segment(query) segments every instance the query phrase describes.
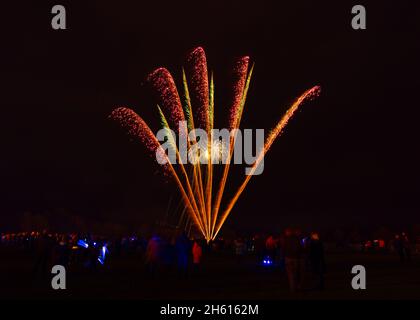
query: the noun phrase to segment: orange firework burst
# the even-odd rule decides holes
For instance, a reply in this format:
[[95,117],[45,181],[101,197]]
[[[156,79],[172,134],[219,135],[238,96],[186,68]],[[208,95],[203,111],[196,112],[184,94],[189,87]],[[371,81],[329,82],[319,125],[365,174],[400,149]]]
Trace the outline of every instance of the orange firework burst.
[[[212,74],[209,82],[207,67],[207,63],[204,50],[199,46],[187,56],[186,72],[183,72],[183,80],[185,103],[182,105],[174,80],[168,70],[160,68],[151,73],[148,78],[149,83],[158,94],[160,106],[159,110],[162,122],[165,129],[173,128],[180,138],[187,136],[187,129],[192,130],[196,127],[205,130],[209,138],[206,152],[202,156],[207,160],[203,166],[198,160],[188,164],[181,160],[181,156],[174,139],[169,139],[176,154],[177,162],[177,168],[171,164],[167,155],[156,137],[145,122],[132,110],[125,108],[117,108],[111,113],[110,118],[118,122],[131,136],[139,139],[146,147],[149,152],[164,160],[162,167],[165,172],[173,178],[181,194],[184,205],[191,219],[207,241],[215,239],[234,206],[273,143],[283,130],[292,116],[304,102],[319,95],[320,87],[316,86],[306,91],[296,99],[269,134],[266,139],[263,147],[241,185],[228,202],[226,207],[221,210],[221,205],[228,176],[237,135],[231,133],[228,145],[212,140],[212,132],[214,121],[214,84]],[[232,93],[232,101],[229,114],[229,129],[234,131],[239,128],[253,70],[253,66],[249,69],[249,57],[242,57],[235,63],[234,72],[234,81]],[[222,158],[226,158],[221,177],[213,194],[214,177],[213,166]],[[180,127],[179,122],[186,120],[187,127]],[[187,140],[188,146],[196,141],[194,135],[192,141]],[[167,114],[169,121],[165,120]]]

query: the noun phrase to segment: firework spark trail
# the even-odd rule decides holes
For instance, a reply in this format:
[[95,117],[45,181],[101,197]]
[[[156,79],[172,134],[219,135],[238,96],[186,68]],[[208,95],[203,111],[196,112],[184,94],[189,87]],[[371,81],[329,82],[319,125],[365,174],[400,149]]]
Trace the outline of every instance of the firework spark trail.
[[186,193],[182,183],[159,142],[149,127],[139,115],[129,108],[120,107],[113,110],[109,118],[117,122],[131,137],[139,139],[146,147],[149,152],[155,156],[158,155],[166,159],[166,163],[162,165],[166,171],[170,173],[174,179],[181,193],[181,195],[192,217],[202,233],[205,234],[200,222],[197,217],[196,213],[193,208],[189,198]]
[[[186,171],[184,166],[175,140],[173,136],[170,133],[168,136],[169,142],[176,154],[177,160],[181,169],[182,174],[185,180],[188,195],[191,199],[192,205],[196,212],[200,213],[200,210],[198,207],[194,193],[190,183],[190,179]],[[158,108],[163,126],[164,128],[169,129],[169,125],[165,116],[159,106]],[[200,214],[197,214],[197,218],[201,223],[204,229],[208,232],[207,220],[206,219],[200,220]],[[205,235],[207,237],[211,236],[207,232]],[[201,214],[205,215],[205,211]],[[203,208],[200,209],[205,210]]]
[[[164,120],[167,124],[166,126],[169,130],[172,126],[179,135],[179,139],[188,141],[187,137],[188,135],[187,127],[180,128],[180,121],[185,121],[185,116],[176,86],[172,76],[166,68],[158,68],[149,75],[147,79],[151,86],[157,93],[159,98],[159,102],[163,109],[169,116],[169,121]],[[182,173],[187,178],[186,185],[188,193],[192,193],[189,179],[181,160],[179,161]],[[175,142],[172,145],[176,153],[178,160],[180,160],[179,153]],[[197,206],[195,197],[192,197],[192,203],[194,208],[198,211],[200,211]],[[201,210],[205,210],[203,201],[200,201]],[[164,113],[160,111],[162,117],[164,117]],[[189,104],[189,111],[191,110],[191,106]],[[192,115],[191,111],[188,115]],[[171,125],[169,126],[168,121]],[[189,96],[188,101],[189,103]]]
[[236,123],[238,121],[238,117],[240,113],[241,105],[242,100],[245,86],[247,73],[249,64],[249,56],[244,56],[246,57],[242,57],[235,62],[233,73],[234,82],[233,87],[233,92],[232,104],[230,108],[229,117],[229,130],[232,130],[238,127]]
[[188,128],[189,132],[195,128],[194,123],[194,119],[192,110],[191,101],[189,93],[188,84],[185,71],[186,70],[182,69],[183,80],[184,96],[185,104],[184,113],[187,119]]
[[[192,203],[196,211],[196,212],[200,212],[200,210],[197,205],[195,198],[196,198],[190,183],[188,174],[187,173],[184,166],[180,162],[182,173],[186,182],[188,194],[192,199]],[[200,219],[200,215],[198,214],[197,213],[197,218],[202,221],[202,226],[204,230],[206,230],[204,233],[206,239],[210,237],[209,228],[207,221],[204,217],[205,217],[205,208],[202,208],[202,210],[203,220]],[[179,161],[179,163],[181,158],[178,149],[176,149],[177,156]]]
[[198,227],[199,228],[201,233],[205,236],[206,234],[204,230],[205,230],[199,219],[198,215],[194,210],[189,199],[186,194],[182,184],[174,169],[172,165],[170,165],[171,170],[173,174],[173,176],[181,192],[182,197],[185,203],[186,203],[189,210],[190,215],[193,219],[195,223]]
[[[193,133],[192,142],[196,140],[193,129],[195,129],[193,112],[192,109],[187,80],[185,71],[183,68],[182,72],[183,76],[183,82],[185,101],[185,113],[187,120],[188,130]],[[193,170],[192,183],[195,187],[195,189],[203,215],[203,219],[205,219],[205,205],[204,192],[202,184],[201,168],[199,164],[194,166]],[[190,142],[188,138],[188,146],[190,146]]]
[[[205,201],[204,190],[202,180],[203,182],[202,178],[200,164],[195,164],[193,168],[193,174],[194,174],[193,178],[194,182],[197,187],[196,190],[196,194],[199,199],[201,208],[202,217],[203,221],[207,221],[207,217]],[[208,230],[208,228],[206,225],[206,230]]]
[[237,61],[234,74],[237,80],[234,85],[233,94],[233,102],[230,111],[229,125],[234,134],[230,136],[228,156],[223,172],[223,175],[219,187],[212,213],[213,217],[212,224],[212,229],[211,233],[213,234],[214,232],[222,198],[227,180],[231,161],[233,153],[237,135],[236,129],[238,129],[240,124],[243,110],[245,103],[250,81],[252,76],[253,66],[252,66],[247,78],[247,74],[249,62],[249,57],[242,57]]
[[179,123],[186,120],[185,118],[179,95],[174,81],[172,76],[169,71],[165,68],[158,68],[149,75],[147,79],[153,88],[158,94],[159,100],[159,104],[162,108],[169,116],[169,122],[174,129],[179,133],[181,139],[187,139],[187,128],[180,128]]
[[[151,156],[156,157],[157,153],[161,156],[166,157],[166,154],[159,142],[149,127],[141,117],[131,109],[124,107],[118,107],[112,111],[109,117],[112,120],[116,122],[133,138],[138,138],[140,141],[146,148]],[[168,170],[168,163],[161,165],[164,167],[165,171]]]
[[[197,119],[196,124],[198,128],[204,129],[210,137],[210,122],[212,115],[213,109],[210,109],[210,101],[209,86],[206,55],[202,47],[196,47],[187,57],[187,64],[186,62],[187,71],[190,76],[190,91],[191,103],[195,110],[197,115]],[[209,198],[212,198],[208,192],[211,181],[211,162],[208,156],[208,163],[206,167],[206,182],[205,191],[203,191],[203,197],[205,201],[205,206],[207,218],[206,221],[211,221],[209,209]],[[199,179],[202,181],[201,169],[198,169]],[[210,233],[210,223],[208,223],[208,228]]]
[[263,150],[260,153],[251,170],[240,187],[231,200],[222,215],[212,239],[215,239],[222,226],[238,199],[241,194],[247,185],[256,169],[257,169],[266,153],[267,153],[278,136],[282,133],[284,128],[287,124],[290,119],[294,114],[299,107],[303,102],[312,98],[319,95],[320,91],[320,86],[315,86],[310,89],[304,92],[292,105],[283,116],[272,131],[270,133],[265,142]]
[[186,70],[190,77],[190,89],[191,105],[196,109],[197,118],[196,127],[204,129],[208,132],[209,128],[209,88],[206,56],[203,48],[197,46],[187,57]]
[[207,172],[206,193],[207,197],[206,202],[206,207],[208,223],[208,231],[211,238],[212,226],[211,212],[212,196],[213,174],[213,150],[212,152],[213,144],[213,136],[212,131],[214,124],[214,83],[213,72],[211,75],[210,87],[209,100],[209,138],[207,148],[208,159]]

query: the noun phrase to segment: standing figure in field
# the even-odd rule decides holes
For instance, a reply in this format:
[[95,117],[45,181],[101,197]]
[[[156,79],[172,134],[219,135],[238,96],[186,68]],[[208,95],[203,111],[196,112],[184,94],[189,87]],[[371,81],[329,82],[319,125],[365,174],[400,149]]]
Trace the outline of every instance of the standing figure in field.
[[285,230],[285,235],[284,240],[283,249],[285,260],[285,266],[289,284],[290,292],[296,292],[298,288],[299,281],[298,276],[300,263],[301,251],[301,246],[300,241],[297,235],[293,231],[293,230],[289,228]]
[[191,248],[190,241],[184,231],[176,240],[175,247],[176,248],[177,264],[179,274],[184,277],[187,277],[189,256]]
[[242,263],[243,257],[245,255],[246,251],[246,245],[245,241],[241,238],[238,238],[234,240],[234,246],[235,254],[237,261],[238,264]]
[[406,261],[411,261],[411,244],[407,234],[404,232],[403,231],[401,236],[402,244],[406,259],[408,260]]
[[197,241],[194,241],[193,248],[192,247],[193,263],[193,269],[195,274],[197,274],[199,270],[201,262],[202,254],[202,249],[200,245]]
[[52,255],[52,249],[54,245],[54,242],[47,232],[47,230],[43,230],[42,234],[37,238],[35,246],[35,259],[34,272],[36,273],[40,272],[42,275],[46,275],[49,271],[48,268],[51,261]]
[[70,251],[69,246],[67,242],[67,237],[66,235],[62,235],[59,237],[59,241],[56,242],[54,246],[52,251],[53,253],[53,257],[52,261],[53,265],[62,265],[67,268],[69,262],[70,256]]
[[271,260],[274,264],[275,262],[276,256],[277,242],[273,236],[271,234],[266,240],[265,244],[266,254]]
[[398,254],[401,262],[404,262],[405,258],[405,255],[403,243],[401,236],[398,234],[396,234],[394,240],[394,247]]
[[263,260],[265,253],[265,246],[264,237],[261,235],[257,234],[254,239],[255,253],[256,253],[257,263],[261,263],[262,259]]
[[320,290],[324,290],[324,280],[325,266],[324,247],[323,243],[320,239],[318,232],[312,232],[309,244],[309,259],[312,272],[313,273],[314,283],[313,289]]
[[157,235],[153,235],[148,242],[145,255],[145,260],[148,270],[154,277],[160,265],[161,251],[161,238]]

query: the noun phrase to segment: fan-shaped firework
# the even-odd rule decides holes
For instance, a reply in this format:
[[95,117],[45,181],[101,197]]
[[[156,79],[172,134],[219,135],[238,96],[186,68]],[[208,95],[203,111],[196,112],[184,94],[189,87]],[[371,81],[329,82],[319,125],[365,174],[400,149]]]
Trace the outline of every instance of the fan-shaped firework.
[[[118,108],[113,111],[110,117],[117,122],[133,137],[137,137],[146,147],[149,152],[166,161],[161,167],[173,178],[180,192],[187,211],[192,220],[207,241],[214,240],[221,228],[264,157],[276,139],[280,135],[290,119],[302,103],[318,95],[321,87],[316,86],[304,92],[289,108],[265,140],[264,146],[257,156],[249,173],[222,211],[220,211],[228,176],[235,144],[236,134],[231,134],[227,145],[223,142],[212,139],[212,131],[214,120],[214,87],[213,76],[208,80],[207,63],[205,53],[202,47],[198,47],[187,56],[186,70],[183,74],[183,81],[185,102],[182,106],[172,75],[165,69],[160,68],[151,73],[147,79],[158,94],[160,106],[159,112],[164,129],[174,129],[180,139],[187,136],[186,128],[179,128],[179,121],[186,120],[188,129],[192,130],[196,127],[204,129],[209,139],[205,153],[200,155],[191,154],[191,148],[188,152],[193,161],[187,164],[181,160],[180,152],[176,146],[175,139],[169,138],[172,148],[176,151],[177,163],[177,168],[172,164],[156,137],[144,121],[132,110],[125,108]],[[230,109],[228,117],[230,130],[235,130],[239,128],[253,69],[253,65],[249,70],[249,57],[241,57],[235,64],[233,71],[234,79]],[[224,167],[213,198],[213,187],[214,181],[213,164],[221,162],[222,157]],[[197,156],[206,160],[204,165],[194,160]],[[195,137],[187,144],[195,143]]]

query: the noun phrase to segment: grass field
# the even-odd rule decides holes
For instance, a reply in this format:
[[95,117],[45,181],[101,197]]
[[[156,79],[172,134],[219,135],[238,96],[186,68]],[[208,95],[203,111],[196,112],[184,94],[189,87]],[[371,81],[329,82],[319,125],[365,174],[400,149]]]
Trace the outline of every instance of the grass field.
[[[110,259],[105,267],[92,273],[85,270],[67,270],[67,290],[53,290],[50,284],[52,275],[43,276],[33,276],[32,271],[33,261],[30,255],[19,250],[2,248],[0,252],[0,266],[1,298],[44,299],[172,299],[176,300],[207,299],[260,299],[264,300],[289,299],[420,299],[420,257],[416,256],[410,263],[401,264],[396,255],[373,253],[331,253],[326,255],[327,262],[326,287],[324,291],[305,291],[291,294],[288,289],[286,274],[280,267],[269,268],[258,266],[253,256],[245,257],[240,263],[230,254],[214,253],[205,257],[199,274],[191,275],[186,279],[179,276],[173,268],[162,270],[154,279],[147,273],[140,258],[135,256],[128,256]],[[358,263],[366,268],[367,290],[353,290],[350,283],[352,278],[351,267]]]

